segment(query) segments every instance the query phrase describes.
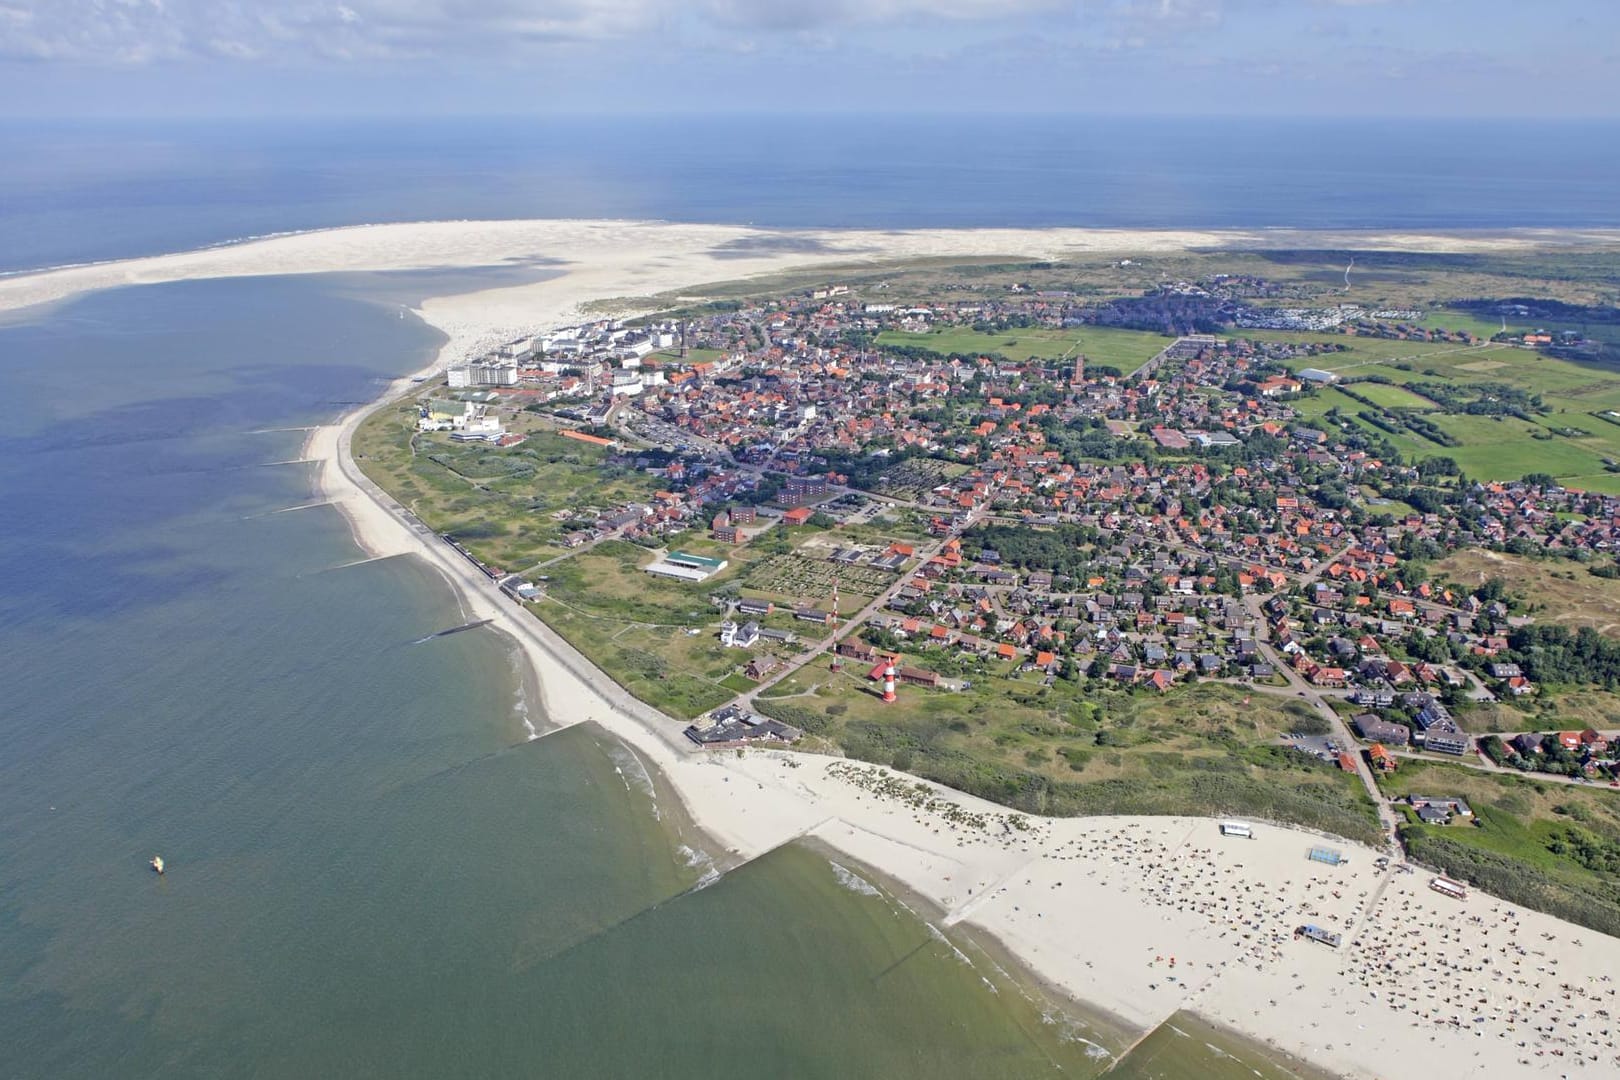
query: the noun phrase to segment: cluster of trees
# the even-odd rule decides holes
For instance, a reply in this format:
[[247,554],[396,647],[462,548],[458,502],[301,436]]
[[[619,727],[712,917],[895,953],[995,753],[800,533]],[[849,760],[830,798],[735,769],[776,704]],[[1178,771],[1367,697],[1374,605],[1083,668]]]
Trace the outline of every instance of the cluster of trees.
[[1572,825],[1551,835],[1546,842],[1547,850],[1556,855],[1569,857],[1590,871],[1612,875],[1620,875],[1620,840],[1610,837],[1601,836],[1587,829]]
[[1596,684],[1610,690],[1620,687],[1620,643],[1606,637],[1590,626],[1583,626],[1574,631],[1557,624],[1534,623],[1515,629],[1509,634],[1510,658],[1534,681],[1557,684]]
[[1529,319],[1537,322],[1575,324],[1597,323],[1602,324],[1620,323],[1620,309],[1606,305],[1583,305],[1542,298],[1520,297],[1510,297],[1495,299],[1484,298],[1451,301],[1447,306],[1493,320],[1501,315],[1509,315],[1519,320]]
[[964,363],[974,363],[981,354],[995,360],[1007,360],[1008,358],[1001,354],[981,353],[966,354],[957,352],[942,353],[938,350],[920,345],[883,344],[880,349],[883,354],[905,359],[929,362],[939,361],[942,357],[947,362],[954,360]]
[[829,470],[849,476],[848,486],[865,491],[871,490],[878,484],[882,474],[905,462],[915,454],[910,450],[900,450],[884,455],[874,455],[867,451],[841,451],[827,450],[820,453]]
[[1479,740],[1480,749],[1496,764],[1511,767],[1527,772],[1537,772],[1567,776],[1581,775],[1582,769],[1579,758],[1561,745],[1556,735],[1545,735],[1541,741],[1541,752],[1524,755],[1518,754],[1496,735],[1488,735]]
[[1455,447],[1461,445],[1460,441],[1427,417],[1419,413],[1404,412],[1400,413],[1386,413],[1385,415],[1399,420],[1404,427],[1423,438],[1445,447]]
[[1473,415],[1514,416],[1528,421],[1532,420],[1532,415],[1550,412],[1540,395],[1511,384],[1497,382],[1465,385],[1437,382],[1414,382],[1406,385],[1406,389],[1436,402],[1447,412]]
[[1590,626],[1575,630],[1552,623],[1530,623],[1524,627],[1519,627],[1507,636],[1510,659],[1521,667],[1529,678],[1546,683],[1595,683],[1611,691],[1620,684],[1620,642],[1606,637]]
[[783,489],[785,477],[781,474],[767,474],[760,476],[754,489],[739,491],[734,497],[734,501],[739,504],[749,506],[760,506],[774,503]]
[[971,529],[962,536],[964,549],[971,552],[978,546],[993,549],[1000,554],[1003,565],[1027,569],[1050,570],[1055,574],[1074,578],[1083,576],[1089,570],[1091,559],[1089,551],[1098,538],[1097,530],[1091,526],[1062,525],[1040,530],[986,523]]
[[1157,454],[1153,449],[1133,440],[1119,438],[1110,432],[1099,418],[1090,423],[1070,426],[1054,418],[1042,426],[1049,445],[1061,453],[1065,462],[1075,464],[1085,461],[1143,461],[1151,466],[1157,463]]

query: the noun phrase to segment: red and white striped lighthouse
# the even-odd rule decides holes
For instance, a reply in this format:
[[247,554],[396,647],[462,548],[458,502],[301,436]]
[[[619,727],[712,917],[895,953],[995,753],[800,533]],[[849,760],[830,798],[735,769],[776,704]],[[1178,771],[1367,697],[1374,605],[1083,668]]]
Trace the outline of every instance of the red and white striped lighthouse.
[[896,689],[896,682],[897,672],[892,659],[885,668],[883,673],[884,685],[882,700],[891,703],[897,700]]

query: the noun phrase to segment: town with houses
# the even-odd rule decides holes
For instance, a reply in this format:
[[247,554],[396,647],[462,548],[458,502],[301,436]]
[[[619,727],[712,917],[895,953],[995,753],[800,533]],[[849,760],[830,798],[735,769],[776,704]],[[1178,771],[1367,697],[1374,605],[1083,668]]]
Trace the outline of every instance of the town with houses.
[[[1466,799],[1439,795],[1404,810],[1378,785],[1415,761],[1449,760],[1480,772],[1534,774],[1554,782],[1620,787],[1620,733],[1541,709],[1547,645],[1581,655],[1584,671],[1551,678],[1609,686],[1620,671],[1620,643],[1598,645],[1539,622],[1509,587],[1432,576],[1427,567],[1452,552],[1475,549],[1570,560],[1608,560],[1620,551],[1620,497],[1562,487],[1548,477],[1485,481],[1403,458],[1374,428],[1334,424],[1304,408],[1318,388],[1341,383],[1329,363],[1341,337],[1477,344],[1468,332],[1416,328],[1421,312],[1351,307],[1238,309],[1225,333],[1143,334],[1132,365],[1087,357],[1084,313],[1074,297],[1015,287],[974,301],[872,301],[836,284],[761,301],[629,322],[605,318],[513,343],[458,367],[418,398],[418,430],[511,452],[543,431],[646,479],[645,498],[557,512],[556,560],[618,542],[646,550],[635,572],[688,586],[712,612],[698,633],[732,657],[719,697],[689,711],[689,738],[709,749],[798,742],[807,732],[769,696],[772,686],[830,667],[867,683],[874,701],[963,692],[990,672],[1047,687],[1069,683],[1159,696],[1202,683],[1294,702],[1322,720],[1283,742],[1361,780],[1389,833],[1407,811],[1426,823],[1466,818]],[[991,346],[1007,328],[1073,332],[1077,345],[1052,357],[916,346],[918,337],[974,331]],[[545,619],[549,574],[482,561],[471,544],[464,551]],[[1214,289],[1165,288],[1164,295],[1232,304],[1229,282]],[[1296,341],[1249,334],[1250,328],[1329,331]],[[759,587],[754,568],[792,564],[784,582]],[[1483,732],[1470,719],[1488,705],[1493,720]],[[763,544],[783,551],[749,563]]]

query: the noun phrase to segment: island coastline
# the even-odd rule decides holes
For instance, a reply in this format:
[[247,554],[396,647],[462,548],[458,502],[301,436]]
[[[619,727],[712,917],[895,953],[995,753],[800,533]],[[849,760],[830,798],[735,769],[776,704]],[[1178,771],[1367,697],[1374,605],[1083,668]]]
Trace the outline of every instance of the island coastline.
[[[1321,838],[1295,828],[1261,825],[1254,841],[1222,841],[1212,818],[1030,819],[1029,833],[1011,830],[1012,813],[1002,807],[924,783],[926,806],[893,795],[877,769],[836,759],[757,750],[738,755],[701,752],[680,735],[681,723],[638,702],[368,480],[355,463],[349,443],[358,424],[449,361],[514,332],[568,322],[634,259],[628,254],[583,273],[569,267],[560,280],[426,301],[419,314],[449,338],[432,366],[394,381],[377,400],[311,432],[302,456],[316,461],[321,495],[342,512],[367,557],[415,554],[444,575],[470,618],[488,618],[514,641],[538,676],[542,709],[554,728],[592,721],[629,746],[679,794],[692,822],[734,864],[805,836],[865,865],[946,913],[942,921],[989,934],[1045,985],[1148,1031],[1183,1009],[1347,1077],[1450,1074],[1486,1077],[1568,1073],[1574,1057],[1534,1057],[1522,1065],[1495,1027],[1476,1033],[1471,1006],[1463,1023],[1387,1021],[1380,1002],[1350,995],[1346,955],[1306,942],[1264,942],[1281,963],[1231,941],[1207,915],[1143,893],[1192,871],[1242,879],[1285,896],[1288,911],[1311,907],[1359,932],[1376,904],[1397,899],[1431,926],[1450,925],[1463,909],[1425,889],[1425,877],[1374,874],[1375,850],[1335,840],[1350,859],[1331,884],[1304,856]],[[1476,895],[1471,904],[1506,920],[1559,970],[1553,981],[1595,983],[1603,972],[1620,970],[1620,942],[1549,918]],[[688,286],[722,267],[736,277],[878,254],[841,247],[816,257],[797,250],[728,261],[694,253],[632,276],[631,289],[642,295]],[[190,277],[185,261],[161,270],[114,271],[120,263],[52,272],[40,278],[94,268],[79,280],[7,289],[30,278],[0,281],[0,308],[53,302],[85,290]],[[976,233],[973,249],[1004,254],[1011,237]],[[263,273],[299,273],[299,261],[274,257]],[[387,269],[380,258],[339,260],[342,269]],[[760,230],[718,231],[702,251]],[[1242,903],[1237,892],[1209,885],[1214,903]],[[1000,824],[976,828],[960,823],[969,817]],[[1421,998],[1421,980],[1412,974],[1409,992]],[[1042,255],[1064,246],[1052,235]],[[921,784],[888,772],[897,785]]]

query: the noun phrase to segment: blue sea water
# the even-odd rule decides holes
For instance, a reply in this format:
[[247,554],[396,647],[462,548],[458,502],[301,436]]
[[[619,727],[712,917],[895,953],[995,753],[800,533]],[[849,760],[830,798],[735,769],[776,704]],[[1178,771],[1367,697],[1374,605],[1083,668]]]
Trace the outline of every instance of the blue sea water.
[[180,250],[274,232],[384,221],[527,217],[625,217],[792,227],[1092,226],[1500,229],[1514,227],[1619,226],[1620,122],[1515,120],[1108,118],[1071,116],[622,117],[368,121],[95,122],[0,125],[0,271]]

